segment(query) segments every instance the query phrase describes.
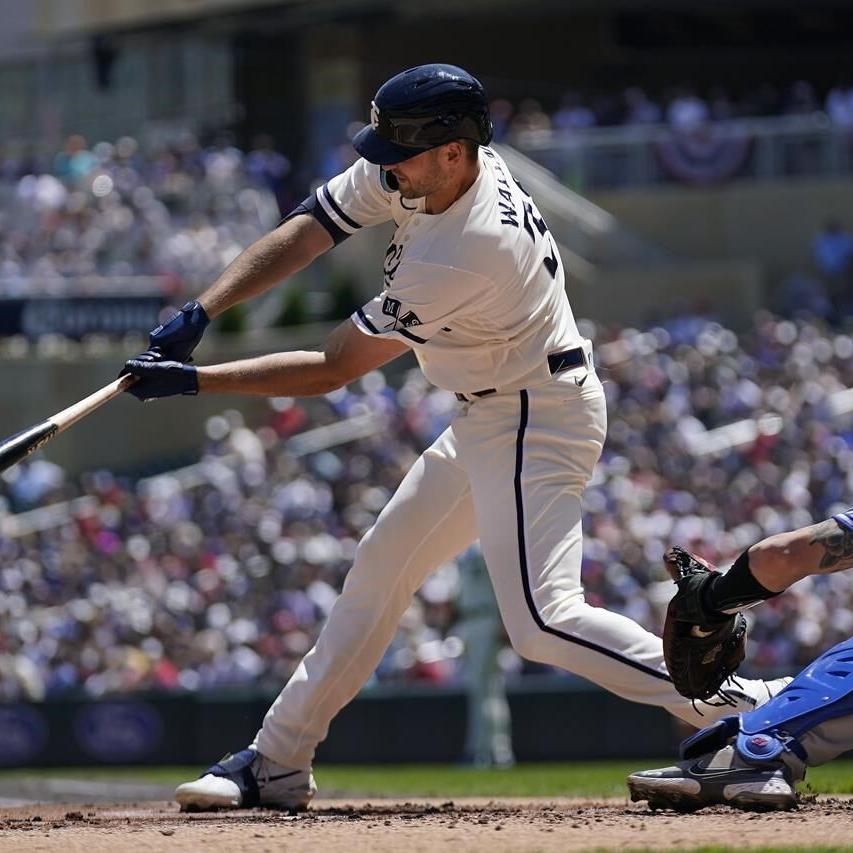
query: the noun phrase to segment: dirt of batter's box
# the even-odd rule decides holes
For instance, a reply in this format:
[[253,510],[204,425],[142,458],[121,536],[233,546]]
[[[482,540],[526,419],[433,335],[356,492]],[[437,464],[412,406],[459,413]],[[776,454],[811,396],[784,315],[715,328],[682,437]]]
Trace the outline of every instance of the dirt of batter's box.
[[290,853],[385,853],[441,851],[450,845],[467,853],[546,853],[597,849],[672,850],[712,846],[745,849],[752,847],[809,847],[817,844],[853,850],[853,798],[824,798],[802,805],[793,812],[752,813],[717,807],[686,815],[668,811],[651,812],[644,804],[629,804],[625,798],[597,801],[573,799],[549,800],[524,799],[433,801],[318,801],[309,811],[296,815],[261,810],[181,814],[173,803],[150,803],[109,805],[65,804],[19,806],[0,808],[0,851],[62,851],[70,853],[123,853],[127,851],[197,853],[286,851]]

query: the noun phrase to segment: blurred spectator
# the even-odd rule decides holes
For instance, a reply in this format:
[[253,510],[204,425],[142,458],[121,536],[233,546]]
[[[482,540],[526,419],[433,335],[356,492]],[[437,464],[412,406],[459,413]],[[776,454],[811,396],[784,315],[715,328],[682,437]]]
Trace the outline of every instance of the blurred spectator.
[[707,103],[702,99],[689,87],[682,87],[673,94],[666,108],[666,121],[673,128],[679,131],[692,131],[703,125],[710,117],[710,112]]
[[801,271],[796,271],[785,277],[778,287],[777,296],[777,307],[780,314],[785,317],[792,318],[807,316],[819,318],[827,321],[831,319],[833,308],[826,286],[820,279]]
[[623,97],[625,104],[625,124],[658,124],[662,119],[662,112],[660,107],[655,101],[651,100],[643,89],[639,87],[631,87],[625,90]]
[[760,117],[778,115],[782,110],[780,93],[775,85],[768,83],[763,83],[747,91],[742,100],[739,112],[742,116],[755,117]]
[[853,130],[853,87],[845,80],[840,82],[829,91],[826,98],[825,107],[826,113],[834,124],[845,130]]
[[518,110],[512,120],[512,132],[533,132],[551,129],[551,119],[543,109],[540,102],[532,98],[525,98],[520,104]]
[[793,83],[789,91],[788,97],[784,109],[785,114],[798,115],[810,115],[818,111],[820,107],[814,91],[814,87],[808,81],[800,80]]
[[493,125],[494,141],[499,142],[503,141],[506,137],[509,131],[514,110],[510,101],[500,98],[492,101],[490,105],[490,113]]
[[709,94],[709,115],[711,120],[716,121],[724,121],[729,120],[735,117],[737,112],[736,106],[724,88],[718,86],[712,88]]
[[287,184],[286,180],[291,170],[291,164],[287,157],[274,149],[272,137],[264,134],[257,137],[246,161],[246,171],[259,186],[266,187],[276,198],[280,212],[285,213],[293,207],[293,196],[287,192]]
[[54,174],[59,178],[74,184],[79,182],[86,178],[95,167],[97,163],[97,159],[93,153],[87,149],[87,143],[83,136],[75,134],[68,137],[63,150],[56,157],[54,163]]
[[814,237],[812,246],[815,262],[820,272],[825,275],[833,278],[843,276],[848,272],[853,258],[853,238],[842,226],[838,220],[828,219]]
[[836,317],[839,321],[848,316],[853,308],[853,237],[837,220],[828,219],[812,240],[812,248],[815,264],[825,280]]
[[569,133],[595,126],[596,122],[596,117],[592,110],[584,105],[578,92],[569,91],[564,94],[559,108],[552,117],[552,125],[555,130]]
[[506,695],[505,678],[500,666],[500,651],[506,640],[497,603],[485,563],[478,545],[471,547],[459,557],[459,593],[457,599],[459,622],[457,628],[464,646],[465,678],[467,709],[467,717],[464,753],[466,762],[479,767],[507,767],[514,764],[509,703]]

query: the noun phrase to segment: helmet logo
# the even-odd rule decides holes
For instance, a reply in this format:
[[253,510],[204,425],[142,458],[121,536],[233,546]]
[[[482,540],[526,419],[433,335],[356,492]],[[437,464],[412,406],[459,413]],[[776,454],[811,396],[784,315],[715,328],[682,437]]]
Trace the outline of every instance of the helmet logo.
[[379,109],[375,101],[371,101],[370,123],[373,130],[377,130],[379,126]]

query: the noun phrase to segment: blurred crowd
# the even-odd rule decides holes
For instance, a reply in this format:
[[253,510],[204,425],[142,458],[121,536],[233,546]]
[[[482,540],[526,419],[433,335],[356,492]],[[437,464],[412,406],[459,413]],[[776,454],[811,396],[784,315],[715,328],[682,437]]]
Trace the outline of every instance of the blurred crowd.
[[[289,160],[263,136],[249,153],[223,143],[203,149],[193,135],[186,135],[181,143],[146,155],[130,136],[113,143],[101,142],[89,150],[83,137],[72,136],[50,169],[24,157],[0,157],[0,224],[0,297],[59,296],[125,292],[123,282],[131,282],[131,291],[147,278],[153,291],[176,305],[204,289],[240,251],[275,225],[282,211],[290,210],[307,191],[291,174]],[[813,236],[811,266],[794,272],[780,286],[775,310],[788,315],[803,307],[826,320],[853,312],[853,236],[844,221],[828,220]],[[350,145],[341,145],[324,161],[332,173],[346,168],[355,155]]]
[[179,297],[195,293],[208,284],[245,247],[277,224],[280,210],[289,210],[296,202],[289,159],[275,150],[269,137],[259,137],[250,151],[244,151],[222,138],[205,148],[188,132],[172,144],[144,152],[133,137],[91,145],[80,135],[72,135],[52,162],[43,162],[26,150],[0,150],[0,296],[64,295],[72,278],[85,293],[86,281],[107,276],[115,293],[122,277],[156,277],[159,289]]
[[[279,688],[314,642],[346,575],[355,547],[418,454],[446,427],[457,405],[452,396],[431,387],[413,370],[392,385],[379,372],[316,401],[272,400],[269,424],[250,430],[235,411],[210,419],[200,461],[191,468],[137,481],[95,471],[74,482],[43,458],[20,464],[0,481],[0,624],[0,700],[79,693],[92,696],[140,690],[206,690],[240,685]],[[707,317],[684,316],[644,331],[582,327],[594,341],[611,419],[604,454],[585,496],[584,580],[589,603],[621,611],[657,633],[672,589],[660,564],[666,546],[677,542],[724,566],[762,536],[807,524],[849,507],[853,493],[853,417],[848,390],[853,382],[853,337],[813,319],[786,320],[763,312],[740,337]],[[803,581],[750,614],[749,667],[765,672],[792,671],[853,631],[853,571]],[[456,600],[463,564],[450,563],[429,578],[414,600],[375,675],[378,680],[423,680],[446,684],[462,677],[462,643]],[[300,434],[334,423],[362,423],[365,415],[376,419],[376,429],[356,431],[321,449],[298,443]],[[499,660],[507,673],[540,671],[505,648]],[[29,528],[7,526],[12,514],[28,513]],[[55,510],[37,524],[39,507]]]
[[492,103],[496,140],[510,140],[522,133],[533,131],[551,131],[570,134],[596,127],[629,126],[665,124],[676,130],[690,131],[709,123],[739,118],[755,118],[779,116],[809,116],[824,114],[832,124],[843,130],[853,130],[853,86],[842,80],[823,94],[808,81],[799,80],[786,87],[765,83],[735,96],[719,85],[703,91],[688,84],[671,87],[654,96],[639,86],[631,86],[620,92],[570,90],[563,94],[555,108],[547,109],[539,99],[527,98],[515,105],[503,98]]

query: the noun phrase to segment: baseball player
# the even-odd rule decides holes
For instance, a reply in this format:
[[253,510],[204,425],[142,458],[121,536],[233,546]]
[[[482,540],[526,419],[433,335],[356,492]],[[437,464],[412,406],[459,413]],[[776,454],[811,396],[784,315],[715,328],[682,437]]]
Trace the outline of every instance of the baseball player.
[[503,638],[503,630],[496,600],[486,566],[479,548],[475,545],[466,550],[457,560],[459,572],[459,594],[456,602],[460,617],[457,629],[463,642],[466,676],[467,721],[464,753],[465,760],[478,767],[508,767],[514,764],[510,710],[507,698],[505,680],[498,660]]
[[[795,783],[803,779],[808,766],[818,766],[853,748],[853,638],[835,646],[811,663],[784,689],[757,710],[723,718],[686,739],[680,747],[682,761],[673,766],[637,772],[627,778],[632,801],[647,800],[652,807],[692,810],[711,805],[726,805],[746,809],[790,809],[796,805]],[[767,538],[749,548],[725,575],[699,571],[696,583],[680,587],[683,607],[697,613],[705,626],[713,625],[716,618],[744,609],[779,594],[794,582],[811,574],[824,574],[853,567],[853,508],[817,524]]]
[[[184,809],[248,806],[305,807],[315,791],[311,767],[314,752],[337,711],[353,698],[377,665],[414,593],[426,576],[479,538],[509,639],[520,655],[574,672],[626,698],[661,706],[695,725],[717,717],[720,709],[706,705],[700,714],[674,690],[665,670],[660,639],[622,615],[586,604],[581,583],[581,494],[601,453],[606,427],[605,397],[594,367],[591,343],[580,336],[565,291],[564,269],[555,242],[535,204],[489,144],[492,130],[485,91],[477,80],[459,67],[434,63],[406,70],[384,83],[371,103],[370,122],[352,141],[361,159],[307,198],[277,228],[244,251],[203,295],[150,335],[150,351],[127,362],[126,369],[140,378],[131,391],[140,399],[213,392],[296,396],[328,393],[411,349],[429,381],[456,394],[462,406],[451,425],[418,459],[359,546],[342,591],[314,648],[308,653],[269,710],[252,745],[208,769],[200,779],[179,786],[175,796]],[[392,219],[397,228],[385,254],[381,291],[331,333],[320,351],[281,353],[200,368],[185,363],[211,317],[281,281],[353,234]],[[748,709],[768,699],[784,682],[743,681],[727,692],[735,709]]]

